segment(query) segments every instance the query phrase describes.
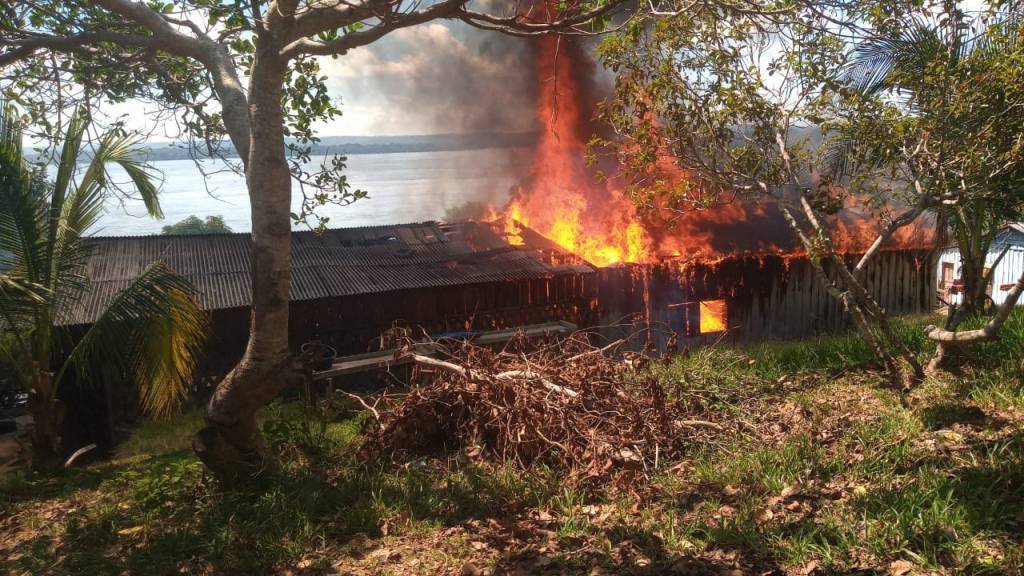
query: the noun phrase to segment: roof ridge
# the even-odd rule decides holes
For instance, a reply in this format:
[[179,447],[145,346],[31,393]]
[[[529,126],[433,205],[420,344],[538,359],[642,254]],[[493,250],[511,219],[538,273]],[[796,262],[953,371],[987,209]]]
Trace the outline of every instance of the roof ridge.
[[[240,232],[184,234],[164,234],[160,233],[148,234],[108,235],[99,234],[88,236],[87,240],[99,240],[103,241],[133,239],[149,240],[154,239],[182,239],[220,237],[251,237],[251,231],[240,231]],[[443,224],[437,220],[420,221],[403,223],[381,224],[348,227],[328,228],[320,232],[313,230],[292,230],[292,234],[313,235],[320,235],[330,233],[348,231],[361,231],[379,229],[393,229],[408,228],[420,226],[431,226],[438,227]]]

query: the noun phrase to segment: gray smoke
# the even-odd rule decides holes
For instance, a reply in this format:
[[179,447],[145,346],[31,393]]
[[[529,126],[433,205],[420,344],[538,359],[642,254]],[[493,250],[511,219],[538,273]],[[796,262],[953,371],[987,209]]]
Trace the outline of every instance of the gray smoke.
[[528,40],[478,30],[458,22],[433,22],[394,32],[374,44],[356,49],[337,59],[324,59],[323,65],[332,94],[341,96],[342,105],[341,132],[349,134],[410,134],[500,132],[526,132],[536,129],[535,109],[537,86],[534,50]]

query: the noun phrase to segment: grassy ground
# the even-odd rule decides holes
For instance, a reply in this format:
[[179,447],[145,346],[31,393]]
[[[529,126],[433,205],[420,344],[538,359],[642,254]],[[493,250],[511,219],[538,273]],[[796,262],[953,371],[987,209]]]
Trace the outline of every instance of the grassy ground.
[[[201,421],[190,413],[170,423],[145,423],[110,462],[92,465],[52,479],[19,475],[0,484],[0,570],[15,574],[433,574],[544,573],[749,574],[1014,574],[1024,562],[1024,316],[1017,316],[1001,342],[977,348],[974,367],[961,376],[925,382],[906,406],[867,369],[871,354],[854,337],[844,336],[735,349],[703,349],[652,368],[676,395],[740,426],[713,445],[696,446],[684,460],[663,463],[649,484],[631,490],[583,494],[562,483],[556,470],[521,471],[469,463],[455,454],[448,460],[420,460],[396,467],[354,456],[365,424],[360,414],[313,415],[296,406],[272,406],[262,414],[264,431],[284,462],[285,473],[255,490],[225,493],[208,479],[188,448],[189,437]],[[913,348],[924,356],[930,350],[913,321],[901,326]]]

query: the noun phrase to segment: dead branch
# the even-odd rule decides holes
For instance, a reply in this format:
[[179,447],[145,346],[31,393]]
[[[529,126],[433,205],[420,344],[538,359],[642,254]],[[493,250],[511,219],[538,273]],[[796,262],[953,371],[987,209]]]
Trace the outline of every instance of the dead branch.
[[372,406],[366,403],[363,398],[355,394],[342,390],[336,391],[354,400],[362,406],[366,410],[371,413],[375,420],[379,423],[381,419],[379,412]]
[[728,431],[726,426],[710,420],[710,409],[684,395],[670,397],[656,376],[647,372],[639,356],[628,352],[612,358],[611,353],[622,341],[597,348],[578,336],[527,344],[525,339],[512,342],[499,351],[467,343],[453,348],[444,360],[411,354],[415,363],[439,369],[422,373],[403,401],[380,411],[381,427],[370,434],[364,448],[369,454],[398,459],[457,451],[473,459],[501,462],[523,468],[539,464],[565,469],[567,479],[586,488],[616,484],[631,486],[637,479],[648,479],[663,465],[678,460],[691,445],[713,443]]
[[619,339],[601,348],[584,352],[581,353],[566,360],[567,362],[571,362],[577,360],[583,356],[598,353],[602,354],[607,352],[613,348],[617,347],[625,343],[625,339]]
[[542,375],[535,372],[519,370],[513,370],[496,374],[494,377],[498,379],[513,379],[536,380],[540,382],[546,389],[571,397],[577,397],[579,394],[572,389],[557,385],[546,379]]
[[439,360],[426,356],[414,354],[411,354],[407,356],[417,363],[440,368],[447,371],[464,376],[470,376],[468,369],[452,363]]

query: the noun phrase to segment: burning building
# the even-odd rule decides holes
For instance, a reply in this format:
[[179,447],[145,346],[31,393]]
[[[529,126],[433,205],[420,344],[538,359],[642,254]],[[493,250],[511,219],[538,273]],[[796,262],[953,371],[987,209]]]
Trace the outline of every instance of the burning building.
[[[622,326],[617,332],[637,335],[648,343],[699,342],[722,339],[738,341],[806,336],[845,328],[849,321],[840,304],[827,293],[777,206],[736,201],[705,209],[663,214],[656,210],[640,213],[627,192],[628,187],[613,176],[598,179],[585,163],[588,139],[601,127],[591,124],[590,111],[594,109],[593,63],[585,50],[565,38],[539,37],[536,46],[538,89],[537,120],[541,128],[530,176],[512,192],[508,204],[495,214],[494,224],[512,244],[535,241],[538,234],[599,269],[599,324]],[[893,315],[931,311],[936,293],[932,260],[934,233],[926,227],[907,227],[875,257],[865,279],[880,304]],[[849,259],[865,251],[879,231],[873,219],[852,207],[840,211],[830,223],[834,243]],[[687,184],[689,175],[670,163],[659,164],[659,177]]]

